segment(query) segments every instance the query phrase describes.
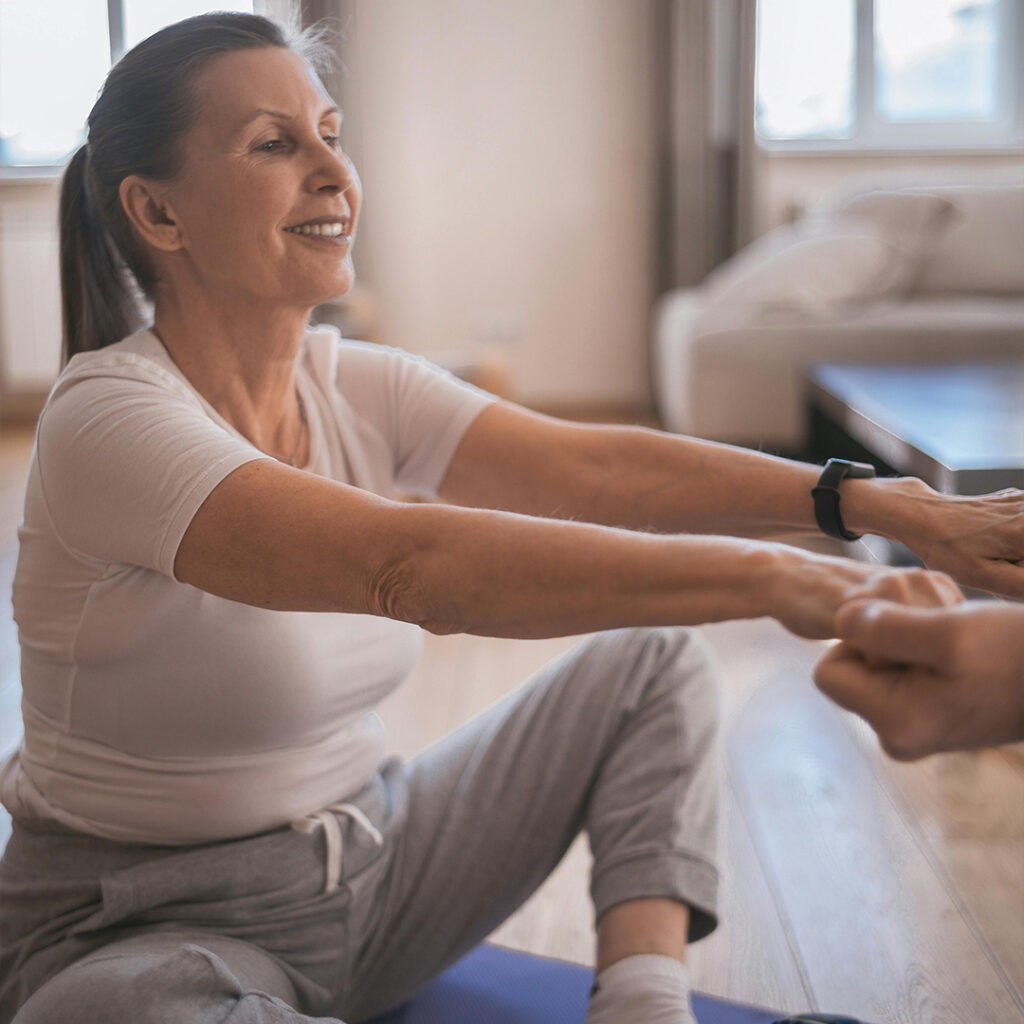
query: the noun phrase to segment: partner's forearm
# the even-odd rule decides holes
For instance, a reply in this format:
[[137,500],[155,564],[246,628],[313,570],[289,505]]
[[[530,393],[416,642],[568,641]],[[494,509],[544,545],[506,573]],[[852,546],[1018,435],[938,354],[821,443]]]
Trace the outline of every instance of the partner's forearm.
[[391,534],[396,550],[405,552],[381,575],[376,597],[379,613],[417,623],[436,633],[461,632],[520,638],[559,636],[633,625],[683,625],[770,614],[771,598],[761,580],[768,577],[780,555],[770,546],[722,537],[664,537],[584,524],[542,520],[512,514],[459,509],[448,506],[415,506],[396,511]]

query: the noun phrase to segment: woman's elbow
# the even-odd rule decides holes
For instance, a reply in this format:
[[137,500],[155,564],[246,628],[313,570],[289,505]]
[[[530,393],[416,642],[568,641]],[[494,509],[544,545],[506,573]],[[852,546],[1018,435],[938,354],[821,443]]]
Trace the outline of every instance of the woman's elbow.
[[448,635],[467,631],[470,624],[464,620],[455,583],[446,579],[446,574],[432,573],[425,563],[429,561],[422,551],[388,560],[374,573],[371,582],[368,604],[372,614],[415,624],[435,635]]

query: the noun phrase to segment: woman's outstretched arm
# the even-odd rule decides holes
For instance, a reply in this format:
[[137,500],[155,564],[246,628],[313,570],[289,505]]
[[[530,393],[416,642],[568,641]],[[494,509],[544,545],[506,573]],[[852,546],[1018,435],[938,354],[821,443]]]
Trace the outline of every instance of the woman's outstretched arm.
[[[470,427],[454,457],[441,488],[441,498],[454,503],[664,532],[690,532],[764,538],[816,530],[811,493],[821,468],[744,449],[641,428],[576,424],[542,416],[508,403],[498,403],[485,410]],[[1024,490],[974,497],[943,496],[915,478],[847,479],[841,486],[844,525],[855,532],[878,534],[905,543],[930,567],[946,571],[965,584],[1012,596],[1024,596],[1024,543]]]
[[237,468],[213,490],[190,524],[176,554],[175,575],[180,581],[232,600],[274,609],[369,613],[414,622],[434,632],[464,632],[522,638],[568,635],[630,625],[694,624],[727,619],[772,616],[797,633],[811,637],[833,636],[835,612],[844,601],[872,595],[928,603],[955,599],[956,589],[942,576],[817,556],[785,546],[731,538],[659,535],[589,524],[444,505],[401,504],[264,459]]

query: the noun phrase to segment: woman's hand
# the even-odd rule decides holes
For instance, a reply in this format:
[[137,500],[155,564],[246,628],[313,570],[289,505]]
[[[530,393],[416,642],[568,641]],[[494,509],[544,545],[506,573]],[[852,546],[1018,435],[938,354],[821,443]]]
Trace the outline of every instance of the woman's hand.
[[953,605],[963,600],[962,592],[949,577],[942,573],[919,569],[903,569],[819,555],[780,545],[771,545],[776,562],[773,568],[769,567],[761,585],[766,585],[771,615],[797,635],[812,639],[826,639],[837,635],[836,615],[846,602],[872,598],[921,607],[941,607]]
[[912,760],[940,751],[976,748],[1024,739],[1024,606],[991,602],[969,602],[953,608],[907,608],[880,601],[856,601],[841,610],[836,624],[842,641],[820,661],[814,673],[818,688],[838,703],[864,717],[875,730],[886,752],[899,760]]
[[856,510],[851,518],[860,523],[865,532],[876,532],[903,543],[929,567],[948,573],[963,585],[1011,597],[1024,598],[1024,490],[1008,489],[982,496],[961,496],[940,494],[921,481],[910,478],[896,480],[852,481],[849,495]]
[[1012,597],[1024,598],[1024,490],[1007,489],[991,494],[975,497],[933,495],[929,504],[931,530],[919,537],[910,537],[903,541],[929,566],[949,573],[965,585]]

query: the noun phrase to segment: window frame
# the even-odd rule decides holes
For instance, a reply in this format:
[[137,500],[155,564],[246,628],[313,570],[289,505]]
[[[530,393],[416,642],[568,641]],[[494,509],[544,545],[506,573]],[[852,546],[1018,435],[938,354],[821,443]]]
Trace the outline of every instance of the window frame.
[[[995,121],[890,122],[883,120],[875,110],[875,80],[874,0],[853,0],[855,12],[853,105],[853,131],[849,137],[777,139],[762,136],[754,122],[753,133],[757,146],[767,153],[799,155],[850,153],[860,155],[903,153],[1003,153],[1019,151],[1024,141],[1024,0],[1000,0],[998,37],[999,51],[998,98],[1001,110]],[[757,80],[755,68],[754,89]]]
[[[5,182],[15,184],[34,184],[53,183],[62,177],[67,163],[66,159],[56,163],[32,164],[10,164],[0,161],[0,186]],[[124,41],[126,16],[125,9],[126,0],[106,0],[108,36],[111,68],[123,56],[125,49]],[[265,13],[266,5],[265,0],[252,0],[253,11],[260,14]]]

